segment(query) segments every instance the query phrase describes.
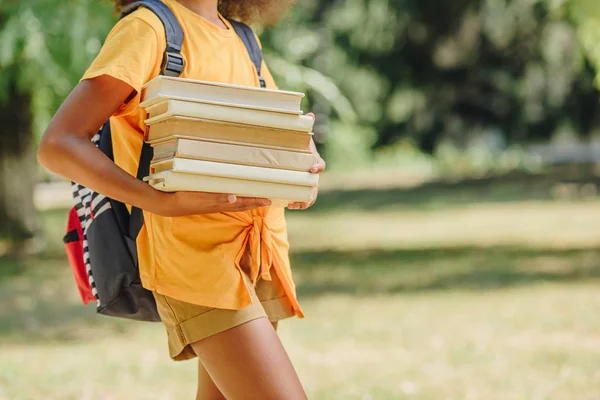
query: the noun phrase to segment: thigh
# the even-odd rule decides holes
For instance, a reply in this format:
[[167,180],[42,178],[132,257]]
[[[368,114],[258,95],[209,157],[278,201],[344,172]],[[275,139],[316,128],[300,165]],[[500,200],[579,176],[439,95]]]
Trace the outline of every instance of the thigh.
[[198,366],[198,386],[196,400],[226,400],[206,370],[201,361],[199,361]]
[[223,395],[230,400],[305,400],[306,396],[297,375],[287,354],[273,327],[267,318],[259,318],[226,331],[196,342],[191,345],[212,379]]

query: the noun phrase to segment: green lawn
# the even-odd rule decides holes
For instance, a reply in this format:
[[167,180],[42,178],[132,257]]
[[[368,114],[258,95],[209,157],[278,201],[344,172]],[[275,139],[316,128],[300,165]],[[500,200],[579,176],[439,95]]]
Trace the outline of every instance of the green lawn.
[[[440,184],[364,191],[341,190],[324,193],[318,206],[310,212],[289,212],[290,239],[295,250],[292,256],[298,290],[307,318],[282,323],[280,333],[311,399],[380,399],[485,400],[536,399],[594,400],[600,398],[600,202],[592,196],[560,195],[556,201],[556,193],[582,193],[570,186],[565,189],[554,181],[534,179],[507,183]],[[43,256],[22,260],[0,260],[0,399],[193,399],[195,363],[173,363],[168,359],[162,326],[95,317],[93,309],[80,307],[70,273],[60,250],[59,232],[63,224],[63,213],[49,212],[43,218],[51,235],[47,252]]]

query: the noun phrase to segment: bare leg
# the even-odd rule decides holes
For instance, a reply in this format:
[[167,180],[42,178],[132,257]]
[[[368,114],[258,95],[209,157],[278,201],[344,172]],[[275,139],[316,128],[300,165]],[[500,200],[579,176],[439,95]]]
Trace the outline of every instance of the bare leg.
[[200,360],[198,363],[198,388],[197,393],[196,400],[226,400],[222,393],[219,390],[204,367]]
[[244,324],[195,343],[192,346],[210,376],[222,394],[229,400],[307,400],[306,395],[289,358],[271,323],[265,318],[260,318]]
[[[199,359],[198,366],[198,387],[196,400],[226,400],[204,367],[201,361]],[[274,329],[277,330],[278,322],[271,322]]]

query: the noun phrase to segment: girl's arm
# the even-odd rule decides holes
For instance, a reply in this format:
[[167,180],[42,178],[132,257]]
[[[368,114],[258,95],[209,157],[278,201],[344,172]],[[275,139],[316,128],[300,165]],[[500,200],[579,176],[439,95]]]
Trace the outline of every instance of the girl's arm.
[[107,157],[92,143],[91,139],[102,125],[132,94],[132,87],[116,78],[106,75],[80,82],[61,106],[43,136],[38,152],[38,162],[51,171],[114,199],[160,215],[169,216],[178,216],[220,212],[228,212],[241,211],[270,205],[267,199],[243,198],[231,195],[191,192],[164,193],[154,189],[149,185],[128,174]]

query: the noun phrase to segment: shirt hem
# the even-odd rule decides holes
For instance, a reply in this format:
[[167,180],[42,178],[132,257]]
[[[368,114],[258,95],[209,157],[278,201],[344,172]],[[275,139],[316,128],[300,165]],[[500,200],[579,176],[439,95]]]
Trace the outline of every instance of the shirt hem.
[[213,296],[204,296],[195,292],[185,291],[180,288],[173,287],[169,285],[155,282],[153,285],[144,286],[144,287],[161,295],[170,297],[177,300],[205,307],[233,310],[239,310],[249,306],[252,302],[250,295],[247,291],[244,295],[245,299],[221,299],[215,300]]

